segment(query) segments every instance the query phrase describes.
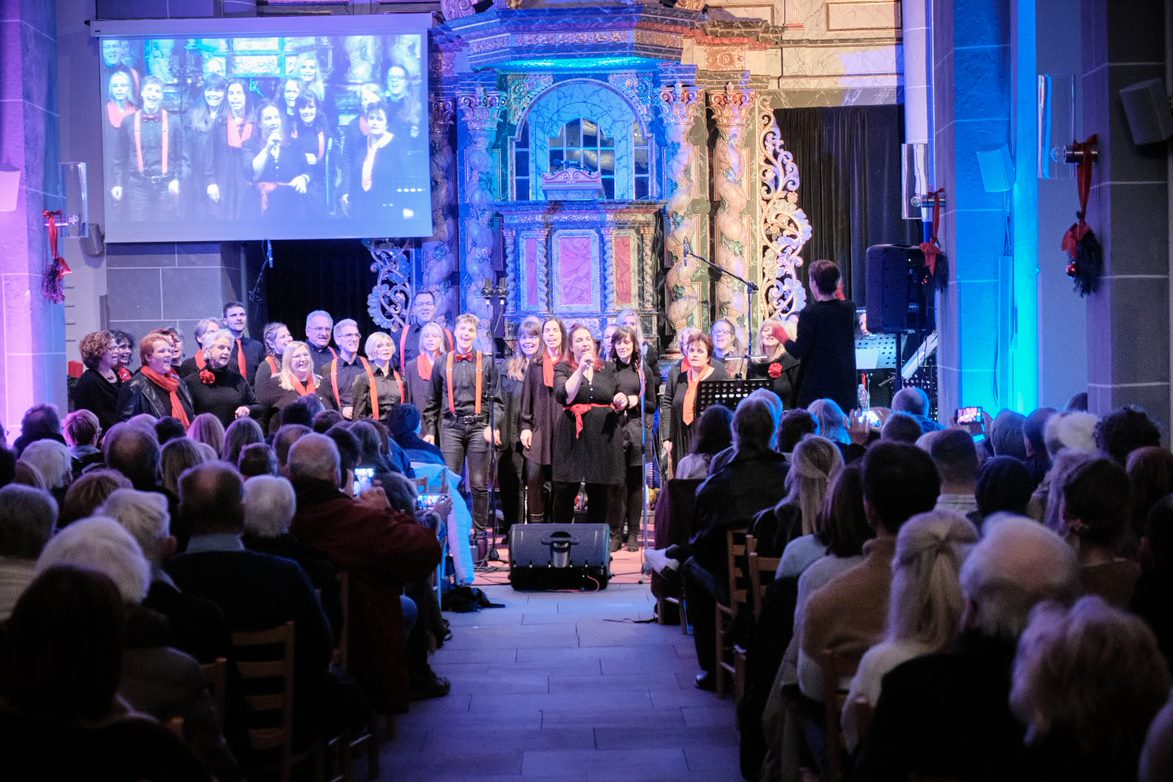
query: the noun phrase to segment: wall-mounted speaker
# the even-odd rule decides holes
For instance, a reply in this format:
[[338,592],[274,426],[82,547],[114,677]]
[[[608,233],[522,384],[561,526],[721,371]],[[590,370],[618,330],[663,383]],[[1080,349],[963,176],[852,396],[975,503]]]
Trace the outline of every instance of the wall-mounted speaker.
[[1119,92],[1134,144],[1143,145],[1161,142],[1173,136],[1173,113],[1162,79],[1151,79],[1123,88]]
[[1010,190],[1014,183],[1014,167],[1007,144],[983,147],[975,151],[983,184],[984,190],[989,193],[1005,192]]
[[935,290],[926,270],[924,253],[916,246],[874,245],[867,248],[866,254],[867,276],[867,315],[868,329],[873,333],[930,332],[935,326]]

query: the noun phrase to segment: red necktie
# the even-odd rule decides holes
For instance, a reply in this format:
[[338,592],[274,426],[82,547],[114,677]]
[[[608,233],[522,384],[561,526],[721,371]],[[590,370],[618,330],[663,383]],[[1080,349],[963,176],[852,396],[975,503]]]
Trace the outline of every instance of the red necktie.
[[243,352],[243,348],[241,339],[236,339],[236,347],[238,352],[237,359],[237,365],[241,376],[247,378],[247,368],[246,359]]

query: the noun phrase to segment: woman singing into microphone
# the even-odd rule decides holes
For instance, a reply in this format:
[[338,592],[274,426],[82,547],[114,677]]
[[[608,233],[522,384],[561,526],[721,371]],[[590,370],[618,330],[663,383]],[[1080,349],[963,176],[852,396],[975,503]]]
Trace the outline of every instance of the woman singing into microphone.
[[[641,515],[644,501],[644,464],[649,458],[654,446],[653,415],[656,409],[655,374],[639,354],[639,338],[636,330],[620,325],[611,339],[611,364],[616,376],[618,392],[626,397],[626,407],[619,415],[624,431],[625,470],[623,484],[617,488],[623,512],[612,520],[613,526],[626,521],[626,541],[627,551],[638,551]],[[641,390],[643,399],[643,415],[641,421],[640,408]]]
[[554,398],[555,366],[568,359],[565,327],[560,319],[549,317],[541,325],[541,356],[530,363],[523,386],[520,423],[521,429],[520,437],[526,461],[526,482],[528,517],[530,523],[550,521],[551,504],[548,500],[545,485],[552,480],[551,461],[554,428],[562,413],[561,407]]
[[250,150],[252,154],[247,171],[259,194],[262,219],[292,224],[304,219],[307,213],[308,203],[307,195],[311,177],[305,156],[289,146],[291,140],[288,136],[281,108],[274,103],[264,104],[259,114],[260,133]]
[[[617,414],[627,408],[628,398],[619,392],[614,370],[597,359],[594,337],[586,326],[576,324],[569,331],[571,358],[555,367],[554,388],[555,398],[564,408],[553,433],[552,468],[554,484],[554,520],[560,522],[573,521],[574,501],[581,481],[586,483],[588,522],[600,523],[620,518],[611,501],[614,496],[612,488],[623,481],[623,431]],[[611,551],[617,551],[621,544],[617,529],[612,526]]]

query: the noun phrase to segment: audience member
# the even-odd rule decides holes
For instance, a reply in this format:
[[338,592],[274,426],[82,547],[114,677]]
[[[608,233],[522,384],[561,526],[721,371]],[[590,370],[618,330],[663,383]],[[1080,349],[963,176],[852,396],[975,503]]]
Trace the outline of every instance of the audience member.
[[16,459],[13,452],[4,447],[0,447],[0,486],[8,485],[14,481],[15,474]]
[[13,442],[12,447],[15,456],[19,459],[27,445],[38,440],[49,439],[65,445],[65,440],[61,433],[61,422],[57,408],[50,404],[39,404],[31,407],[23,414],[21,425],[21,435]]
[[960,583],[960,569],[970,549],[978,540],[977,531],[969,521],[952,511],[936,509],[913,517],[901,527],[897,537],[887,627],[883,641],[870,648],[861,659],[843,710],[842,723],[848,750],[853,750],[859,741],[856,706],[860,700],[873,708],[880,695],[883,676],[907,660],[924,655],[947,651],[956,638],[964,606]]
[[808,434],[815,434],[817,430],[817,424],[810,412],[804,409],[792,409],[784,412],[780,424],[778,435],[778,450],[784,454],[790,454],[798,443]]
[[887,418],[881,428],[881,440],[888,442],[901,442],[915,445],[918,439],[925,433],[923,428],[916,418],[906,413],[893,411]]
[[1173,668],[1173,497],[1165,497],[1156,503],[1149,512],[1140,542],[1140,554],[1145,567],[1136,584],[1130,609],[1146,621],[1155,634],[1160,648],[1169,664]]
[[1115,556],[1128,530],[1129,483],[1124,469],[1112,460],[1101,458],[1082,465],[1072,473],[1063,486],[1061,513],[1063,527],[1076,550],[1081,566],[1081,577],[1086,592],[1100,596],[1115,606],[1126,607],[1129,603],[1141,568],[1136,561]]
[[1068,401],[1065,408],[1065,412],[1087,412],[1088,408],[1088,396],[1087,392],[1078,392],[1071,397]]
[[294,443],[304,435],[314,432],[309,426],[295,424],[285,424],[280,427],[274,436],[272,445],[281,474],[287,473],[288,455]]
[[972,436],[964,429],[948,429],[934,435],[929,445],[929,453],[941,479],[941,492],[937,502],[938,509],[952,510],[964,516],[977,510],[975,491],[979,465],[978,453]]
[[864,545],[864,560],[859,566],[836,577],[810,596],[804,608],[798,646],[798,683],[803,694],[815,701],[823,701],[823,680],[820,661],[824,649],[860,654],[882,638],[887,615],[896,537],[901,526],[912,516],[934,509],[940,492],[941,481],[929,455],[912,445],[880,442],[869,448],[862,463],[863,501],[868,521],[876,531],[876,537]]
[[248,445],[265,442],[264,434],[258,422],[250,417],[243,417],[232,422],[228,427],[225,433],[223,445],[218,455],[220,459],[230,464],[237,464],[242,450]]
[[131,488],[131,482],[118,471],[110,469],[98,469],[87,472],[71,484],[65,495],[58,520],[58,528],[63,528],[74,521],[92,515],[113,491],[122,488]]
[[153,429],[157,442],[161,446],[172,440],[186,436],[186,429],[183,423],[177,418],[170,416],[165,416],[154,420]]
[[1140,757],[1139,782],[1162,782],[1173,778],[1173,694],[1151,723]]
[[688,616],[694,628],[694,641],[701,670],[696,679],[697,686],[707,690],[715,687],[715,602],[718,597],[728,600],[726,531],[747,530],[758,512],[775,504],[782,498],[787,471],[785,458],[769,446],[777,431],[777,422],[771,409],[761,399],[747,399],[740,402],[732,420],[733,441],[731,459],[713,472],[697,490],[695,509],[696,530],[689,543],[689,556],[682,569]]
[[893,413],[903,413],[912,416],[920,426],[921,434],[940,430],[942,425],[929,417],[931,404],[927,393],[920,386],[905,385],[893,395],[891,409]]
[[314,432],[323,434],[335,425],[344,422],[346,420],[339,411],[332,409],[325,409],[313,416],[312,427]]
[[680,479],[703,479],[708,476],[710,465],[715,455],[730,447],[732,443],[732,427],[733,411],[723,405],[711,405],[703,411],[698,420],[690,454],[682,456],[677,466],[673,477]]
[[1155,446],[1147,446],[1134,450],[1129,456],[1127,462],[1127,472],[1131,489],[1130,518],[1129,525],[1134,545],[1144,533],[1144,526],[1149,513],[1159,500],[1173,492],[1173,453],[1163,448]]
[[218,457],[223,447],[225,434],[224,424],[214,415],[210,413],[201,413],[195,417],[187,433],[188,438],[197,443],[204,443],[208,445],[214,450]]
[[63,424],[64,433],[72,460],[72,469],[74,478],[80,475],[89,467],[102,464],[103,458],[98,443],[102,430],[97,416],[89,410],[81,409],[68,413]]
[[1023,460],[1027,457],[1024,435],[1024,431],[1026,418],[1020,413],[1009,410],[1001,410],[989,425],[987,442],[994,456],[1005,455]]
[[1139,448],[1149,446],[1156,447],[1160,446],[1160,432],[1157,426],[1142,408],[1132,405],[1126,405],[1102,417],[1096,426],[1094,435],[1097,448],[1106,456],[1121,466],[1126,464],[1130,453]]
[[402,610],[400,595],[404,583],[426,577],[439,564],[440,546],[433,533],[416,523],[414,517],[390,511],[381,489],[370,493],[370,498],[357,501],[345,495],[339,488],[344,478],[336,438],[308,433],[295,442],[289,453],[289,475],[296,491],[297,509],[291,529],[301,542],[327,554],[339,568],[349,573],[353,604],[364,608],[351,614],[351,669],[379,711],[399,712],[407,708],[408,680]]
[[1010,707],[1026,726],[1027,760],[1026,773],[1031,779],[1092,780],[1129,780],[1137,778],[1139,757],[1149,725],[1167,699],[1171,682],[1169,668],[1157,650],[1153,634],[1142,621],[1110,606],[1095,595],[1081,598],[1070,610],[1049,603],[1037,607],[1019,642],[1014,665]]
[[39,440],[28,444],[18,460],[34,467],[44,481],[46,488],[59,504],[63,502],[66,491],[73,478],[72,459],[69,449],[66,445],[55,440]]
[[827,439],[845,446],[851,443],[847,417],[842,408],[831,399],[816,399],[807,406],[807,410],[814,418],[817,425],[817,434]]
[[183,718],[183,738],[214,773],[218,780],[238,779],[236,763],[222,735],[215,708],[198,664],[192,657],[168,646],[166,626],[159,626],[151,613],[140,608],[149,587],[150,568],[138,544],[126,529],[110,518],[92,517],[78,521],[54,537],[45,547],[37,563],[37,572],[63,565],[88,568],[104,574],[114,582],[127,608],[127,631],[118,691],[136,709],[164,722],[174,717]]
[[247,479],[262,475],[279,476],[280,472],[276,457],[271,447],[263,443],[256,443],[245,446],[242,450],[237,462],[237,467],[243,478]]
[[103,446],[103,450],[106,466],[119,472],[130,480],[134,488],[145,491],[159,490],[160,451],[158,441],[151,435],[128,422],[115,426],[107,433]]
[[193,752],[173,732],[133,712],[116,693],[122,671],[126,613],[117,588],[107,576],[89,569],[53,567],[40,574],[19,599],[5,628],[0,669],[0,693],[6,705],[0,711],[0,746],[6,775],[14,779],[88,779],[100,770],[102,778],[116,780],[150,780],[154,782],[210,782],[211,776]]
[[1056,408],[1048,407],[1041,407],[1030,413],[1026,418],[1023,425],[1023,438],[1026,455],[1024,461],[1029,471],[1036,488],[1051,467],[1051,458],[1048,452],[1044,433],[1047,423],[1057,412]]
[[1095,433],[1099,419],[1091,413],[1076,411],[1070,411],[1050,416],[1044,428],[1044,440],[1048,455],[1053,461],[1062,450],[1069,450],[1096,453],[1098,449],[1095,440]]
[[961,569],[961,587],[966,603],[959,639],[951,651],[911,659],[887,674],[855,771],[859,779],[905,779],[911,774],[964,779],[1032,779],[1024,770],[1023,730],[1009,708],[1010,676],[1016,642],[1029,620],[1032,607],[1045,600],[1072,602],[1080,590],[1078,561],[1071,549],[1054,533],[1028,518],[1004,516],[987,525],[983,539],[974,547]]
[[411,403],[404,403],[394,407],[388,417],[389,436],[405,451],[410,462],[414,462],[444,465],[443,454],[438,447],[420,437],[422,418],[419,407]]
[[1096,458],[1095,452],[1072,449],[1065,449],[1053,458],[1052,468],[1032,496],[1029,515],[1041,521],[1050,529],[1060,534],[1066,534],[1062,521],[1061,514],[1062,491],[1071,474],[1083,465],[1092,461]]
[[978,474],[975,492],[977,510],[968,517],[981,529],[987,519],[998,513],[1009,513],[1015,515],[1026,515],[1034,485],[1029,469],[1022,461],[1010,456],[995,456],[985,462]]
[[13,483],[31,487],[41,491],[48,492],[48,487],[40,473],[34,466],[27,462],[18,459],[15,464],[13,474]]
[[21,594],[33,579],[36,560],[52,534],[58,513],[57,504],[49,495],[30,487],[19,485],[10,485],[0,488],[0,621],[7,619]]
[[793,561],[786,574],[795,576],[809,564],[822,555],[824,546],[814,540],[817,517],[828,494],[828,487],[844,463],[838,447],[826,438],[813,435],[804,438],[794,450],[785,479],[786,496],[774,506],[759,513],[754,517],[752,528],[757,550],[761,556],[778,557],[797,540],[805,540],[808,545],[801,546],[790,554]]

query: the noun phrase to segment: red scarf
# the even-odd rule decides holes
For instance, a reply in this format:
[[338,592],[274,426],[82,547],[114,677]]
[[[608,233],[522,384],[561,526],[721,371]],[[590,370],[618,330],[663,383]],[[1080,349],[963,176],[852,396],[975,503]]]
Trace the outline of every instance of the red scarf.
[[120,383],[124,383],[130,380],[134,376],[127,367],[121,366],[116,369],[116,373]]
[[558,360],[550,355],[548,351],[544,351],[542,361],[543,384],[548,388],[552,389],[554,385],[554,367]]
[[251,137],[254,127],[253,123],[240,119],[239,120],[230,114],[227,118],[227,140],[230,147],[240,149],[247,140]]
[[271,370],[271,375],[279,373],[279,368],[274,356],[269,356],[265,358]]
[[420,353],[417,359],[417,373],[420,379],[427,381],[431,380],[434,363],[431,356],[425,353]]
[[575,416],[575,436],[577,440],[580,436],[584,426],[584,416],[592,408],[612,408],[612,404],[598,403],[580,403],[566,406],[563,409],[571,413]]
[[198,350],[194,357],[195,364],[200,371],[206,368],[206,360],[204,355],[204,351],[202,348]]
[[178,393],[178,389],[180,380],[174,372],[169,370],[166,375],[161,375],[145,364],[141,369],[142,374],[159,387],[168,392],[171,406],[171,415],[180,421],[186,429],[191,424]]
[[686,394],[684,400],[682,418],[683,422],[686,426],[691,425],[695,417],[697,393],[697,388],[700,382],[710,376],[714,370],[711,365],[701,370],[700,374],[694,377],[691,368],[686,375],[687,383]]
[[291,371],[289,377],[292,386],[299,396],[305,396],[315,393],[317,388],[315,376],[312,372],[308,376],[306,384],[303,384]]
[[114,101],[109,101],[106,106],[108,122],[115,128],[120,128],[123,119],[132,114],[137,110],[133,103],[127,102],[125,107],[120,109]]

